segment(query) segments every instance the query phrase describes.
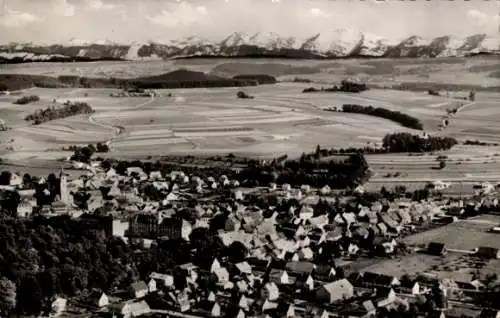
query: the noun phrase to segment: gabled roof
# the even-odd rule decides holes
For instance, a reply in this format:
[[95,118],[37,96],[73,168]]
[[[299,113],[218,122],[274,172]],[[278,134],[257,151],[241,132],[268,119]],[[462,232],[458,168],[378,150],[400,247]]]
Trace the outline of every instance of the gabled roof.
[[134,291],[147,290],[148,288],[147,284],[143,281],[139,281],[131,284],[131,287]]

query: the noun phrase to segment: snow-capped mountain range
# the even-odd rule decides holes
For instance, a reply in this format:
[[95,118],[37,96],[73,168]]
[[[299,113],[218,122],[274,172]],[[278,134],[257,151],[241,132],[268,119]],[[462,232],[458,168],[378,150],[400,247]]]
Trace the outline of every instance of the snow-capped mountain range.
[[411,36],[401,41],[392,41],[375,35],[343,29],[326,32],[321,32],[302,39],[290,36],[282,36],[273,32],[250,34],[236,32],[218,41],[212,41],[195,36],[169,41],[163,43],[150,41],[143,43],[118,44],[107,40],[91,42],[73,38],[65,44],[49,45],[29,43],[12,43],[0,46],[0,61],[7,63],[41,61],[105,60],[141,60],[164,59],[201,56],[206,57],[269,57],[300,58],[336,58],[381,57],[399,58],[406,57],[442,57],[475,55],[483,53],[488,54],[500,54],[500,37],[483,34],[477,34],[461,38],[450,36],[444,36],[433,38],[425,38],[418,36]]

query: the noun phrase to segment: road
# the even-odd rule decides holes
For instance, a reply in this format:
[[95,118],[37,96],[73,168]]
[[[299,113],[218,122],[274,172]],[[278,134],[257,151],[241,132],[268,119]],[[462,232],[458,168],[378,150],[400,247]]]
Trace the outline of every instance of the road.
[[[124,134],[126,130],[126,128],[122,126],[114,125],[97,121],[94,115],[89,115],[88,120],[91,124],[106,128],[107,129],[113,129],[114,131],[113,135],[110,139],[106,141],[106,144],[108,144],[108,146],[111,146],[111,143],[118,137]],[[139,109],[152,103],[155,99],[153,94],[149,100],[145,102],[131,107],[131,109]]]

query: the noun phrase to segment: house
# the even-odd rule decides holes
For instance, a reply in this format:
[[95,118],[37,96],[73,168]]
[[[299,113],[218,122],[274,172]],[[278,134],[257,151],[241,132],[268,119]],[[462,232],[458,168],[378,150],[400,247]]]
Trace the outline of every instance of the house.
[[239,280],[236,282],[236,286],[239,292],[242,293],[247,293],[249,289],[248,283],[244,280]]
[[427,254],[437,256],[442,256],[446,255],[447,251],[447,250],[444,243],[434,242],[430,242],[428,245],[427,250]]
[[391,288],[378,288],[377,286],[375,298],[375,302],[377,307],[385,307],[393,303],[396,299],[396,295],[395,291]]
[[112,305],[110,309],[113,313],[118,314],[122,317],[125,318],[137,317],[151,312],[149,305],[144,301],[135,302],[134,300],[130,302],[125,302],[117,304]]
[[334,281],[337,274],[334,268],[330,266],[326,265],[319,265],[315,267],[313,273],[312,271],[312,276],[316,279],[321,281],[330,282]]
[[51,310],[50,317],[57,317],[61,315],[66,309],[67,305],[67,299],[59,297],[55,297],[57,298],[52,302],[51,306]]
[[214,269],[212,273],[213,275],[216,279],[219,284],[224,284],[228,282],[230,277],[229,273],[227,269],[223,267],[219,267],[221,268]]
[[31,203],[24,201],[22,202],[20,202],[17,207],[17,216],[23,218],[30,217],[32,213],[33,209],[33,207]]
[[286,270],[284,270],[272,269],[270,275],[271,282],[272,281],[276,283],[286,285],[291,283],[290,278]]
[[172,295],[174,294],[172,293],[170,293],[175,301],[178,308],[181,312],[185,312],[189,310],[190,310],[191,306],[187,293],[183,292],[176,297]]
[[148,285],[143,281],[139,281],[134,283],[129,287],[129,292],[130,296],[136,298],[140,298],[145,297],[148,293]]
[[213,273],[217,270],[221,268],[221,266],[218,260],[216,259],[218,258],[215,258],[211,265],[210,270],[211,273]]
[[291,318],[296,317],[295,312],[295,308],[293,304],[289,304],[287,309],[285,315],[286,318]]
[[273,310],[278,308],[278,303],[273,302],[267,299],[266,299],[262,306],[262,312],[267,312],[265,311]]
[[163,177],[160,171],[151,171],[149,175],[149,179],[154,181],[155,180],[162,180],[163,178]]
[[246,295],[242,295],[238,303],[239,308],[241,308],[247,311],[248,311],[250,307],[250,303],[249,299],[244,296]]
[[363,272],[361,281],[363,285],[373,287],[379,288],[382,287],[389,288],[394,286],[398,286],[401,284],[398,278],[395,276],[386,275],[369,272]]
[[462,289],[466,290],[477,291],[484,289],[486,287],[481,281],[476,279],[477,280],[475,280],[468,282],[460,281],[456,281],[457,286]]
[[[376,308],[371,300],[366,300],[361,303],[359,302],[354,302],[346,306],[345,308],[341,310],[340,315],[341,317],[358,318],[370,318],[375,317],[376,313]],[[330,316],[325,316],[328,317]]]
[[262,292],[264,297],[267,299],[265,300],[274,301],[278,299],[280,295],[278,286],[274,282],[270,282],[265,284]]
[[478,248],[476,253],[475,255],[481,258],[492,259],[499,259],[500,257],[500,250],[496,248],[490,247],[486,247],[482,246]]
[[314,280],[311,275],[309,275],[306,280],[304,285],[305,285],[307,289],[311,291],[312,290],[314,289]]
[[250,274],[252,273],[252,269],[248,262],[244,261],[245,262],[242,262],[235,264],[235,266],[238,271],[240,275],[243,274]]
[[12,186],[19,186],[23,184],[23,178],[19,175],[16,173],[11,173],[10,184]]
[[407,280],[402,280],[398,290],[402,290],[404,294],[405,293],[407,294],[418,295],[422,293],[421,288],[419,282],[415,281]]
[[309,206],[303,205],[300,210],[299,213],[299,218],[303,220],[308,220],[314,217],[314,209]]
[[457,216],[458,217],[464,215],[465,211],[465,209],[461,207],[450,207],[447,211],[447,215],[453,216]]
[[304,260],[311,260],[314,256],[314,254],[311,248],[307,247],[306,248],[302,248],[299,252],[299,259]]
[[152,279],[150,279],[148,283],[148,292],[150,293],[155,292],[157,291],[157,287],[156,280]]
[[109,305],[109,299],[107,295],[101,291],[95,290],[87,298],[90,305],[96,307],[101,308]]
[[241,309],[238,311],[238,313],[236,317],[237,318],[246,318],[245,312]]
[[156,281],[156,287],[162,286],[168,288],[172,288],[174,285],[174,279],[172,275],[162,274],[154,272],[152,273],[151,273],[149,277],[154,280]]
[[336,281],[326,284],[318,288],[316,294],[316,298],[320,301],[327,303],[333,303],[340,300],[352,298],[354,294],[354,288],[352,284],[346,279],[341,279]]
[[221,317],[221,309],[220,305],[216,302],[209,307],[211,307],[209,312],[211,317]]
[[331,190],[331,188],[327,185],[323,186],[320,190],[320,192],[322,195],[326,195],[330,194]]

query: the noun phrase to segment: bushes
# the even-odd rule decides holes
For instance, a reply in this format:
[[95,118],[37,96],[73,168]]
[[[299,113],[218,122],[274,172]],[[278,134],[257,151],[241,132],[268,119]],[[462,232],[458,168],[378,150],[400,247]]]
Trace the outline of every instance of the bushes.
[[242,91],[238,91],[237,94],[237,98],[244,99],[253,99],[254,97],[249,95]]
[[499,146],[499,144],[497,143],[482,142],[478,140],[466,140],[462,143],[465,145],[469,145],[486,146]]
[[89,114],[95,112],[87,103],[83,102],[76,102],[72,103],[68,101],[61,107],[57,108],[53,106],[47,107],[46,109],[38,110],[36,112],[25,117],[25,121],[32,121],[34,125],[36,125],[53,120],[67,117],[79,114]]
[[416,118],[405,114],[398,111],[393,111],[383,108],[379,107],[375,108],[371,106],[365,107],[365,106],[350,104],[346,104],[342,108],[343,112],[350,113],[366,114],[367,115],[374,116],[391,120],[400,124],[405,127],[419,130],[423,129],[422,123]]
[[31,95],[29,96],[25,96],[21,97],[12,103],[15,104],[22,105],[27,104],[38,101],[41,99],[37,96],[35,95]]
[[427,138],[423,138],[417,135],[413,135],[409,133],[395,133],[386,135],[383,139],[383,146],[387,151],[392,152],[427,152],[443,150],[447,150],[451,148],[457,144],[457,140],[453,138],[449,137],[434,137],[430,136]]

